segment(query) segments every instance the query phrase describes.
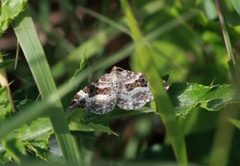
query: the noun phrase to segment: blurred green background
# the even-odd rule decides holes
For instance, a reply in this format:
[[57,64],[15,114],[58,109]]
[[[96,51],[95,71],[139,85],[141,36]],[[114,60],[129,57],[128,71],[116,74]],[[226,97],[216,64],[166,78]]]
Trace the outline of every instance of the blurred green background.
[[[133,56],[133,52],[130,48],[133,44],[132,35],[128,28],[120,3],[116,0],[78,0],[66,1],[32,0],[27,3],[27,8],[33,20],[44,50],[55,81],[58,86],[70,80],[77,69],[82,58],[86,57],[86,67],[90,69],[85,84],[97,79],[105,73],[110,71],[114,65],[130,70],[139,71],[141,68],[137,62],[137,56]],[[186,82],[202,84],[207,86],[218,84],[231,84],[232,80],[228,65],[228,58],[218,17],[215,1],[211,0],[186,0],[182,1],[174,0],[130,0],[130,5],[138,25],[149,46],[156,67],[160,77],[169,75],[168,84],[172,84],[176,82]],[[97,132],[86,132],[74,133],[80,136],[78,141],[82,141],[85,147],[83,156],[91,158],[91,162],[96,165],[163,165],[176,163],[173,151],[166,137],[165,128],[161,120],[152,113],[111,119],[109,126],[118,136]],[[225,117],[238,117],[233,105],[229,105],[219,112],[210,112],[200,108],[195,108],[187,115],[177,117],[181,131],[185,137],[188,161],[194,165],[240,165],[240,150],[239,146],[240,134]],[[25,57],[20,49],[16,70],[14,64],[8,65],[6,69],[9,81],[13,81],[10,87],[16,104],[26,99],[34,101],[40,96]],[[232,5],[231,1],[221,0],[222,13],[225,19],[236,58],[239,59],[240,45],[239,41],[240,33],[240,17]],[[4,59],[16,59],[16,38],[11,27],[9,28],[0,39],[0,50],[7,54]],[[100,64],[99,70],[91,73],[91,67]],[[63,102],[68,103],[69,100]]]

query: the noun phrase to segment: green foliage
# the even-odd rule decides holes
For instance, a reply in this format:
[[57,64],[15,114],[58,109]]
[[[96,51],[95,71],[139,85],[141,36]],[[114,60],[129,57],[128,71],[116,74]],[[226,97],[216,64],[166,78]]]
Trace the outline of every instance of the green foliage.
[[27,2],[27,0],[14,1],[10,0],[4,0],[1,5],[0,24],[0,36],[2,36],[2,35],[7,28],[8,28],[11,23],[24,9]]
[[7,87],[1,87],[0,90],[0,110],[1,108],[0,116],[0,120],[3,121],[7,119],[11,116],[11,107],[7,98],[8,92]]
[[[17,138],[15,134],[11,133],[9,133],[5,138],[1,140],[1,144],[4,151],[3,150],[0,152],[1,154],[1,158],[0,162],[3,164],[8,162],[11,159],[15,160],[18,163],[20,163],[21,159],[22,156],[26,154],[25,148],[22,142],[19,138]],[[0,124],[2,124],[11,117],[11,106],[8,100],[7,101],[8,96],[8,92],[7,87],[1,87],[0,90]]]
[[[94,10],[88,1],[75,2],[69,1],[62,1],[54,2],[43,0],[34,3],[30,2],[26,5],[27,1],[10,1],[4,0],[1,5],[0,24],[0,36],[4,34],[0,42],[13,33],[7,30],[11,24],[22,51],[19,56],[25,56],[18,61],[17,69],[13,70],[13,64],[16,60],[15,49],[9,48],[4,50],[8,55],[4,56],[0,66],[9,76],[11,92],[5,87],[0,87],[0,163],[5,164],[9,162],[26,165],[49,165],[53,164],[64,165],[110,165],[134,165],[165,164],[168,160],[171,164],[188,165],[187,161],[199,165],[217,165],[221,158],[226,165],[234,165],[238,164],[239,144],[239,129],[234,136],[234,126],[239,127],[239,112],[238,108],[239,98],[238,74],[239,66],[238,58],[239,48],[239,2],[234,0],[228,1],[220,1],[221,13],[214,0],[202,1],[198,0],[174,1],[161,1],[157,0],[143,1],[133,1],[121,0],[120,3],[106,1],[94,2]],[[69,102],[78,90],[107,72],[114,65],[144,73],[150,83],[155,100],[141,108],[133,111],[122,110],[118,108],[106,115],[97,115],[85,112],[81,109],[69,110]],[[49,152],[51,145],[49,139],[55,135],[63,155],[63,159]],[[167,91],[163,87],[161,77],[169,74],[168,84],[170,85]],[[17,109],[18,113],[13,113],[11,104],[8,99],[11,94],[13,98],[13,102]],[[227,20],[217,21],[220,14]],[[225,153],[217,152],[220,147]],[[4,75],[0,74],[0,82]],[[226,36],[223,40],[222,33]]]
[[41,117],[29,123],[22,126],[16,131],[15,131],[17,134],[19,139],[23,141],[27,148],[35,153],[37,157],[39,157],[46,160],[46,156],[49,146],[49,140],[50,134],[53,134],[53,129],[50,121],[48,117]]
[[172,102],[175,107],[176,115],[182,115],[184,116],[189,113],[189,111],[193,109],[194,107],[198,106],[210,111],[218,111],[227,105],[227,104],[240,102],[239,101],[239,89],[235,87],[228,85],[221,85],[205,86],[197,84],[183,83],[176,83],[171,86],[169,90],[169,94],[172,100]]
[[[90,115],[84,115],[84,113],[82,110],[78,110],[80,111],[75,111],[71,113],[68,117],[69,125],[70,130],[73,131],[82,131],[89,132],[94,131],[101,132],[105,132],[109,134],[112,134],[117,135],[116,133],[109,128],[108,123],[106,125],[107,120],[106,117],[102,117],[101,115],[90,114]],[[88,119],[88,124],[86,121],[86,117],[87,116],[90,116],[91,120]],[[83,119],[84,118],[85,118],[85,120]],[[94,117],[96,118],[93,118]]]
[[26,152],[24,145],[20,139],[19,139],[14,135],[8,135],[6,138],[1,141],[1,143],[5,151],[6,152],[2,152],[3,155],[4,153],[4,157],[2,161],[1,159],[1,163],[3,163],[7,161],[9,159],[16,161],[16,163],[20,163],[21,159]]
[[8,65],[12,64],[15,60],[13,59],[9,60],[6,60],[2,62],[0,62],[0,68],[3,68],[7,66]]

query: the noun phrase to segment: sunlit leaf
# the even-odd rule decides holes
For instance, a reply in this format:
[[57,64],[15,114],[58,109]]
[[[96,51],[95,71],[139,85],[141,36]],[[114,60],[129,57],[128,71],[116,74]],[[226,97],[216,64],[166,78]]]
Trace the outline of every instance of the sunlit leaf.
[[192,83],[194,84],[188,83],[175,83],[170,86],[170,87],[168,92],[172,101],[176,111],[176,115],[184,115],[188,114],[191,109],[198,106],[210,111],[217,111],[219,110],[228,104],[238,102],[240,101],[240,96],[236,94],[240,90],[238,90],[232,86],[228,85],[221,85],[205,86],[198,84]]
[[24,143],[27,147],[36,153],[36,156],[43,158],[41,159],[46,159],[46,155],[48,151],[49,139],[50,135],[53,133],[53,129],[50,121],[48,117],[40,117],[33,121],[27,124],[26,124],[19,129],[17,130],[18,134],[18,138],[20,138]]
[[0,37],[8,27],[15,17],[16,18],[19,14],[19,13],[23,11],[25,6],[27,2],[27,0],[20,0],[16,1],[8,0],[4,0],[2,4],[1,5],[0,22]]

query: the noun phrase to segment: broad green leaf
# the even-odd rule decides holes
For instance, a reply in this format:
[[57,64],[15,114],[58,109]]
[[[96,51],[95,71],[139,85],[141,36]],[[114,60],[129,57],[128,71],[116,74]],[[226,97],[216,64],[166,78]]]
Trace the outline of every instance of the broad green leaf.
[[53,135],[53,129],[50,121],[48,117],[41,117],[29,123],[24,125],[19,129],[17,130],[18,136],[18,138],[22,140],[27,147],[36,153],[36,156],[46,160],[46,155],[48,151],[49,146],[49,138],[52,133]]
[[199,84],[181,83],[175,83],[170,86],[170,87],[168,91],[171,99],[175,108],[176,114],[177,115],[182,115],[184,116],[189,113],[190,110],[195,107],[199,106],[207,110],[212,111],[217,111],[219,110],[228,104],[238,102],[240,101],[240,96],[236,94],[240,91],[238,90],[232,86],[228,85],[220,85],[204,86]]
[[2,4],[1,4],[0,21],[0,36],[1,36],[11,23],[19,14],[20,13],[23,11],[25,6],[27,2],[27,0],[19,0],[15,1],[11,0],[4,0]]

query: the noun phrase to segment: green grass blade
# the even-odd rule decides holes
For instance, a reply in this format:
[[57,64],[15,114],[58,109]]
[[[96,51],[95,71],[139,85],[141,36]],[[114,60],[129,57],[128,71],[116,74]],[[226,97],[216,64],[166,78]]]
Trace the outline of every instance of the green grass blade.
[[[42,47],[33,24],[33,22],[27,11],[25,10],[18,16],[14,23],[14,30],[17,36],[19,42],[26,58],[32,73],[41,95],[43,99],[47,98],[52,94],[57,91],[54,81],[52,76]],[[77,150],[77,145],[70,133],[67,124],[64,114],[64,111],[60,99],[56,95],[56,102],[50,107],[48,107],[48,111],[49,115],[51,121],[60,147],[61,147],[65,160],[71,164],[77,164],[80,154]],[[36,110],[31,110],[34,111]]]
[[223,16],[222,11],[220,4],[221,3],[217,0],[214,2],[216,2],[217,12],[218,10],[219,21],[221,25],[222,32],[224,39],[225,44],[227,51],[227,52],[229,59],[229,67],[231,70],[231,74],[234,81],[238,86],[240,85],[240,81],[239,66],[237,63],[237,59],[234,53],[231,42],[228,32],[226,24]]
[[[217,165],[219,164],[226,165],[228,161],[234,134],[234,127],[233,125],[229,125],[229,122],[228,122],[220,116],[219,119],[216,132],[214,139],[213,147],[212,147],[209,159],[209,165]],[[233,49],[228,31],[222,10],[221,5],[219,0],[215,0],[215,2],[221,27],[224,40],[229,60],[228,63],[230,71],[233,81],[237,86],[239,89],[240,84],[239,65],[237,55],[234,54],[234,50]],[[227,111],[224,115],[232,118],[236,118],[236,120],[239,116],[239,104],[236,104],[227,108],[227,110],[231,110],[231,112]],[[231,1],[238,13],[239,13],[239,2],[233,0]],[[224,134],[224,137],[220,137],[223,136]],[[225,134],[228,133],[227,135]]]
[[[161,117],[165,125],[167,132],[168,137],[171,143],[175,153],[175,155],[179,164],[183,165],[187,165],[187,161],[186,148],[183,136],[179,127],[176,119],[174,114],[174,110],[169,98],[167,95],[162,83],[162,81],[156,69],[154,66],[155,63],[152,61],[151,54],[146,45],[144,45],[141,47],[136,48],[136,54],[137,54],[135,58],[136,60],[139,64],[146,75],[150,83],[155,100],[157,108],[157,112]],[[126,0],[121,0],[121,5],[128,22],[128,27],[130,28],[132,39],[133,37],[134,42],[136,42],[142,39],[143,37],[140,30],[139,29],[136,20],[133,15],[128,3]]]
[[129,35],[129,33],[127,29],[123,25],[118,22],[112,20],[98,13],[83,7],[79,7],[83,12],[97,18],[99,20],[109,25],[114,28],[118,29],[119,31]]

